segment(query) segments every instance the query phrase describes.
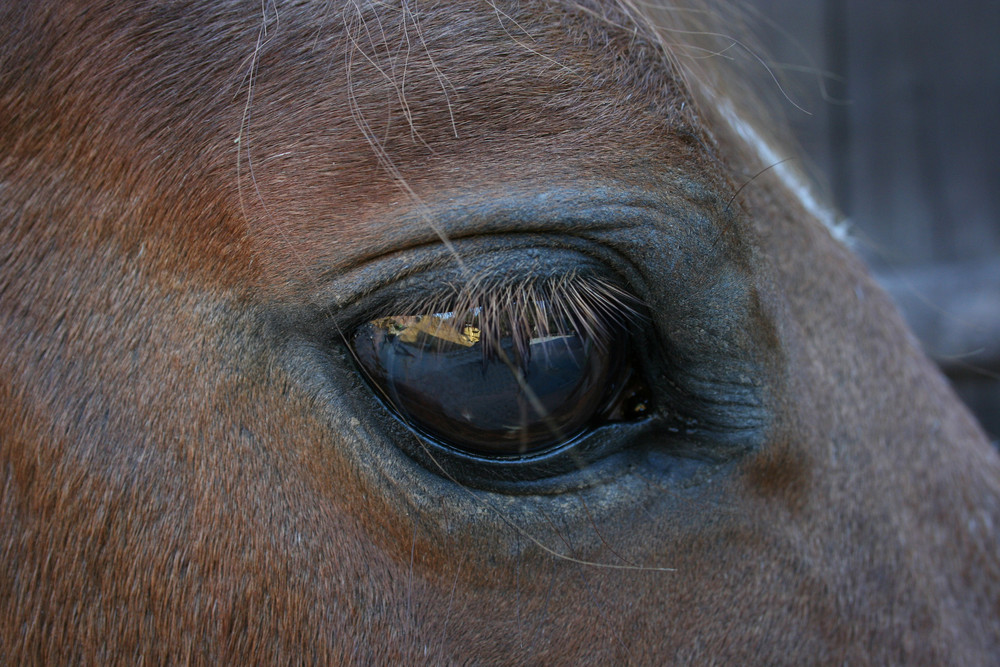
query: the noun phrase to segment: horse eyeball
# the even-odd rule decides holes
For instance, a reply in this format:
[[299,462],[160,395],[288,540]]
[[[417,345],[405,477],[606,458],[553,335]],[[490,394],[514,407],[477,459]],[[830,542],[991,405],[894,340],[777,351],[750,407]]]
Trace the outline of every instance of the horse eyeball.
[[441,444],[482,457],[512,457],[535,454],[566,443],[602,421],[643,417],[645,400],[636,400],[637,389],[624,387],[634,375],[628,364],[628,328],[604,311],[578,303],[577,317],[552,301],[525,299],[520,303],[507,298],[502,309],[490,305],[420,316],[391,316],[370,321],[357,329],[350,344],[365,375],[394,410],[410,425]]

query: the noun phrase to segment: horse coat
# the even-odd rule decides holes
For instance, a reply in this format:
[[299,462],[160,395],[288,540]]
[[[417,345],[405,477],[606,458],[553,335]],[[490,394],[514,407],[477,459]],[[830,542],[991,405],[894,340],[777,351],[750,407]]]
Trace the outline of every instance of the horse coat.
[[[0,7],[0,267],[0,663],[396,663],[994,663],[999,653],[998,456],[909,333],[777,150],[720,57],[692,46],[712,12],[592,2],[265,3],[25,2]],[[541,372],[542,349],[562,363]],[[550,377],[566,378],[566,390],[542,385]]]

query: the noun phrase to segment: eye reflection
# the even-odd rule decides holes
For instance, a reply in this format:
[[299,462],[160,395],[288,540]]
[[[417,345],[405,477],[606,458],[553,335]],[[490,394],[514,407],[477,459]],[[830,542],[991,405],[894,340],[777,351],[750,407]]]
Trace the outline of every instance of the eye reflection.
[[570,279],[545,284],[460,292],[441,308],[439,304],[424,304],[426,315],[397,315],[372,320],[357,329],[351,342],[356,358],[372,384],[403,419],[440,443],[478,456],[503,457],[536,454],[566,442],[603,422],[641,419],[649,408],[645,390],[630,363],[628,321],[634,312],[620,288],[601,282]]

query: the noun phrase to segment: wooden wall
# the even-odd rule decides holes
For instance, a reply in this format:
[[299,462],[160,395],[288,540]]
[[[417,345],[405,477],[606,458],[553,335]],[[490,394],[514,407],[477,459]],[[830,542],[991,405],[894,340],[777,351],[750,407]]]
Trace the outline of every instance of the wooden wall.
[[753,0],[762,39],[776,68],[783,74],[791,98],[809,113],[787,106],[792,126],[820,181],[825,183],[834,202],[851,220],[857,249],[898,302],[929,354],[941,364],[995,441],[1000,437],[1000,14],[1000,2],[966,0]]

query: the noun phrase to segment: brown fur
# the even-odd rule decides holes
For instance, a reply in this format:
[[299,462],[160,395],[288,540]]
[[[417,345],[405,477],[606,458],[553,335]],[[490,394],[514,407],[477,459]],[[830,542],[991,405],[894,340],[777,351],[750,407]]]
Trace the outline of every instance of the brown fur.
[[[915,346],[892,307],[857,262],[770,172],[732,196],[761,165],[710,107],[720,85],[676,44],[684,33],[656,29],[633,7],[595,3],[314,4],[24,2],[0,9],[0,400],[0,663],[396,663],[993,663],[1000,654],[1000,461],[970,416]],[[406,459],[348,362],[317,337],[314,322],[397,278],[452,263],[489,236],[536,238],[541,249],[584,237],[628,264],[657,330],[688,361],[721,352],[753,361],[768,416],[764,443],[679,484],[640,471],[561,493],[516,496],[464,489]],[[662,222],[607,228],[533,217],[438,219],[435,213],[524,193],[595,192],[609,186],[656,194],[678,213]],[[713,241],[701,244],[685,211],[709,220]],[[700,249],[666,265],[671,246]]]

